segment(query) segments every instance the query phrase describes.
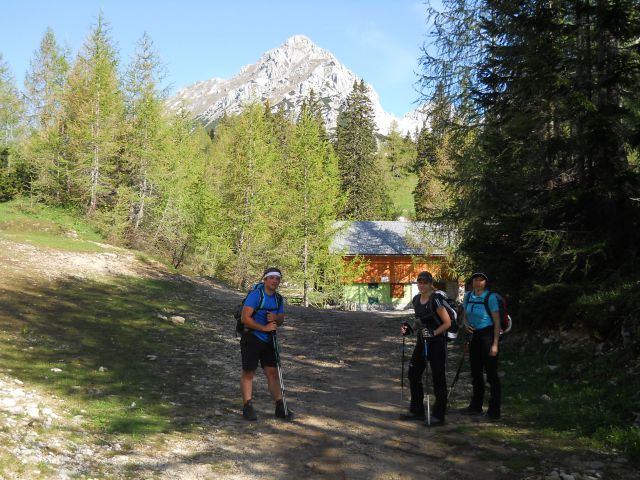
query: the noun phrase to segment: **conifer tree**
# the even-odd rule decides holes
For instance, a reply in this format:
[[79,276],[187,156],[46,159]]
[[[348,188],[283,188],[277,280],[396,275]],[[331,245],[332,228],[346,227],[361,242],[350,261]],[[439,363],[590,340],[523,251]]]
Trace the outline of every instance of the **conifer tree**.
[[20,136],[20,129],[23,117],[24,108],[18,91],[15,85],[15,81],[7,65],[0,54],[0,200],[12,198],[18,192],[24,188],[28,177],[25,166],[20,162],[16,161],[16,155],[17,143]]
[[27,154],[37,173],[34,187],[37,195],[46,201],[56,204],[64,204],[68,199],[67,194],[70,182],[69,173],[69,166],[64,154],[64,146],[65,126],[63,114],[63,97],[69,68],[68,55],[58,44],[54,33],[51,29],[47,29],[31,63],[25,79],[25,93],[29,123],[31,130],[27,145]]
[[281,213],[284,193],[280,187],[280,170],[282,156],[262,106],[254,105],[247,107],[238,117],[231,117],[218,126],[214,148],[215,163],[220,167],[221,200],[226,209],[222,230],[226,235],[228,248],[232,254],[225,273],[238,287],[246,288],[266,265],[271,260],[277,255],[277,245],[286,227],[286,220]]
[[322,99],[318,97],[315,91],[311,89],[308,96],[304,98],[301,108],[300,116],[302,116],[303,112],[315,119],[321,130],[322,138],[328,141],[328,134],[326,130],[326,125],[324,120],[324,116],[326,108],[323,104]]
[[128,206],[128,237],[133,244],[137,243],[136,238],[140,235],[139,230],[147,212],[148,204],[158,198],[161,192],[154,178],[158,170],[157,166],[165,152],[164,138],[167,132],[163,102],[165,95],[160,90],[159,84],[164,77],[164,70],[149,36],[145,33],[139,41],[135,55],[125,75],[124,92],[126,111],[126,130],[122,169],[124,177],[121,182],[126,189],[121,187],[120,202],[125,202]]
[[304,104],[291,139],[286,168],[283,172],[283,187],[286,191],[286,208],[288,220],[286,226],[285,264],[290,265],[296,279],[303,285],[303,305],[308,306],[311,301],[321,301],[322,291],[326,294],[329,286],[325,276],[327,272],[333,271],[341,265],[343,259],[329,252],[329,247],[335,234],[333,227],[337,215],[342,208],[337,158],[330,143],[326,138],[323,124],[310,104]]
[[[454,208],[456,214],[465,219],[460,228],[461,248],[475,263],[490,267],[513,292],[526,282],[581,281],[586,278],[623,274],[637,268],[640,207],[632,199],[638,197],[638,177],[629,164],[629,155],[639,143],[631,125],[638,125],[638,113],[629,106],[638,104],[637,40],[640,29],[636,2],[543,2],[537,1],[517,2],[458,0],[444,2],[444,12],[435,15],[436,48],[425,45],[423,63],[425,84],[433,85],[442,80],[457,109],[467,109],[466,122],[474,122],[475,147],[467,149],[456,165],[458,192]],[[465,79],[469,80],[466,90],[458,88]]]
[[173,116],[166,131],[165,150],[162,163],[153,165],[157,187],[162,193],[154,202],[152,212],[148,214],[144,231],[149,233],[146,241],[164,256],[169,256],[175,268],[186,265],[202,273],[221,273],[220,264],[224,262],[225,255],[224,248],[228,231],[223,230],[218,220],[225,212],[220,206],[216,180],[219,175],[219,170],[212,167],[209,152],[212,141],[202,127],[194,129],[189,115],[184,111]]
[[67,131],[67,154],[73,165],[73,195],[78,203],[83,206],[88,214],[94,214],[99,208],[113,203],[118,180],[116,175],[122,146],[123,102],[122,93],[117,70],[118,62],[116,53],[108,32],[108,26],[101,13],[75,61],[71,70],[64,102]]
[[336,132],[336,150],[339,160],[342,190],[348,196],[342,216],[359,220],[367,220],[382,219],[387,215],[390,202],[385,186],[382,180],[382,171],[377,161],[377,147],[375,135],[376,130],[373,109],[366,84],[362,80],[354,83],[353,89],[347,98],[343,111],[339,114]]

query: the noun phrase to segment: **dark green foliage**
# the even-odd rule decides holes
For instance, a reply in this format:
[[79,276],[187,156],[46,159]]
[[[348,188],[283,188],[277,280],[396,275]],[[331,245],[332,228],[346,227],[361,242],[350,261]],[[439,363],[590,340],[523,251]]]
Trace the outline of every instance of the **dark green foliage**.
[[577,299],[573,308],[576,321],[585,326],[599,339],[612,340],[622,336],[624,343],[633,346],[636,352],[640,354],[640,279],[636,278],[620,281],[613,287],[605,288],[595,288],[591,291],[583,292]]
[[377,147],[376,143],[373,110],[364,81],[354,83],[353,89],[346,101],[345,109],[339,114],[336,135],[336,152],[339,162],[342,190],[347,196],[343,215],[348,218],[354,218],[360,220],[374,220],[385,219],[390,213],[390,200],[382,179],[381,170],[376,160]]
[[505,372],[503,391],[508,392],[503,407],[541,431],[549,438],[550,433],[583,442],[596,440],[625,453],[631,459],[640,456],[640,429],[634,423],[639,405],[637,397],[640,386],[637,355],[631,349],[605,349],[600,353],[596,353],[590,343],[579,337],[561,333],[551,337],[545,332],[539,334],[511,337],[503,342],[501,353],[501,367]]
[[569,285],[561,283],[554,283],[547,285],[533,285],[526,295],[523,296],[520,306],[518,319],[518,323],[536,328],[549,328],[554,330],[558,330],[563,326],[561,321],[567,313],[572,312],[574,308],[574,303],[580,292],[574,285]]
[[[578,288],[586,280],[606,281],[630,274],[640,268],[640,179],[632,159],[637,158],[640,84],[640,23],[638,1],[611,2],[475,1],[444,1],[445,14],[431,16],[435,23],[437,55],[429,55],[425,46],[423,85],[433,87],[444,85],[444,93],[464,116],[449,128],[474,132],[474,145],[455,158],[457,175],[447,181],[455,198],[448,215],[460,219],[460,249],[474,266],[489,270],[513,297],[524,296],[533,284],[571,283]],[[462,80],[469,80],[465,91]]]

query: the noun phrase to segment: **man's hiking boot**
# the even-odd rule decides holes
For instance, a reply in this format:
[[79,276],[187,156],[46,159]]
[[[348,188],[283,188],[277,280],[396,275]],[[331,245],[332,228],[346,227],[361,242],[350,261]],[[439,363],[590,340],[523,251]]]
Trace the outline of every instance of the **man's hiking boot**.
[[289,421],[293,420],[295,416],[294,412],[289,408],[287,408],[287,411],[285,415],[285,413],[284,404],[282,400],[280,400],[276,403],[275,412],[275,417]]
[[466,407],[458,410],[459,413],[463,415],[478,415],[476,416],[482,415],[482,408],[475,408],[471,406]]
[[418,413],[413,411],[409,411],[409,413],[401,414],[400,413],[399,419],[403,421],[424,421],[426,417],[424,411],[422,413]]
[[445,425],[445,420],[446,419],[433,416],[431,416],[430,419],[430,425],[425,419],[425,426],[430,426],[432,427],[441,426]]
[[250,399],[244,406],[243,409],[243,417],[245,420],[252,421],[256,421],[257,419],[257,415]]

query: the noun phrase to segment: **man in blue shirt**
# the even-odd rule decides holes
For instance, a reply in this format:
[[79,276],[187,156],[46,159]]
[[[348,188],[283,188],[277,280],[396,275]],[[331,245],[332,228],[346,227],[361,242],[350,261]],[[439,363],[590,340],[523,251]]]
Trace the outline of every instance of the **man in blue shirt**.
[[276,405],[275,412],[276,417],[290,420],[294,417],[292,411],[285,412],[277,368],[276,354],[272,335],[274,335],[278,327],[284,323],[284,310],[282,298],[276,291],[280,284],[282,277],[281,271],[276,268],[268,268],[263,275],[263,284],[252,290],[245,300],[242,312],[242,322],[246,328],[241,338],[242,371],[240,384],[243,401],[243,418],[252,421],[257,420],[257,415],[252,403],[252,393],[253,381],[259,362],[265,373],[269,391]]

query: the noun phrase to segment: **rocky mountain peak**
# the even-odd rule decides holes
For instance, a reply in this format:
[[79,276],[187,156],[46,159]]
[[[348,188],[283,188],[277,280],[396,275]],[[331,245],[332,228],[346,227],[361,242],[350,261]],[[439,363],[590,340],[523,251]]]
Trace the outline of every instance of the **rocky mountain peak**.
[[[325,119],[327,126],[331,129],[335,127],[338,115],[354,84],[359,78],[338,61],[330,52],[319,47],[304,35],[293,35],[277,48],[268,51],[254,64],[245,66],[233,77],[227,80],[216,78],[194,84],[181,89],[168,101],[170,108],[186,107],[196,119],[211,127],[225,114],[239,113],[246,104],[251,102],[268,103],[275,109],[282,105],[296,117],[304,99],[313,90],[326,106]],[[382,109],[378,95],[372,87],[368,86],[379,133],[386,134],[395,120],[400,132],[413,132],[422,125],[423,115],[411,112],[400,121]]]

